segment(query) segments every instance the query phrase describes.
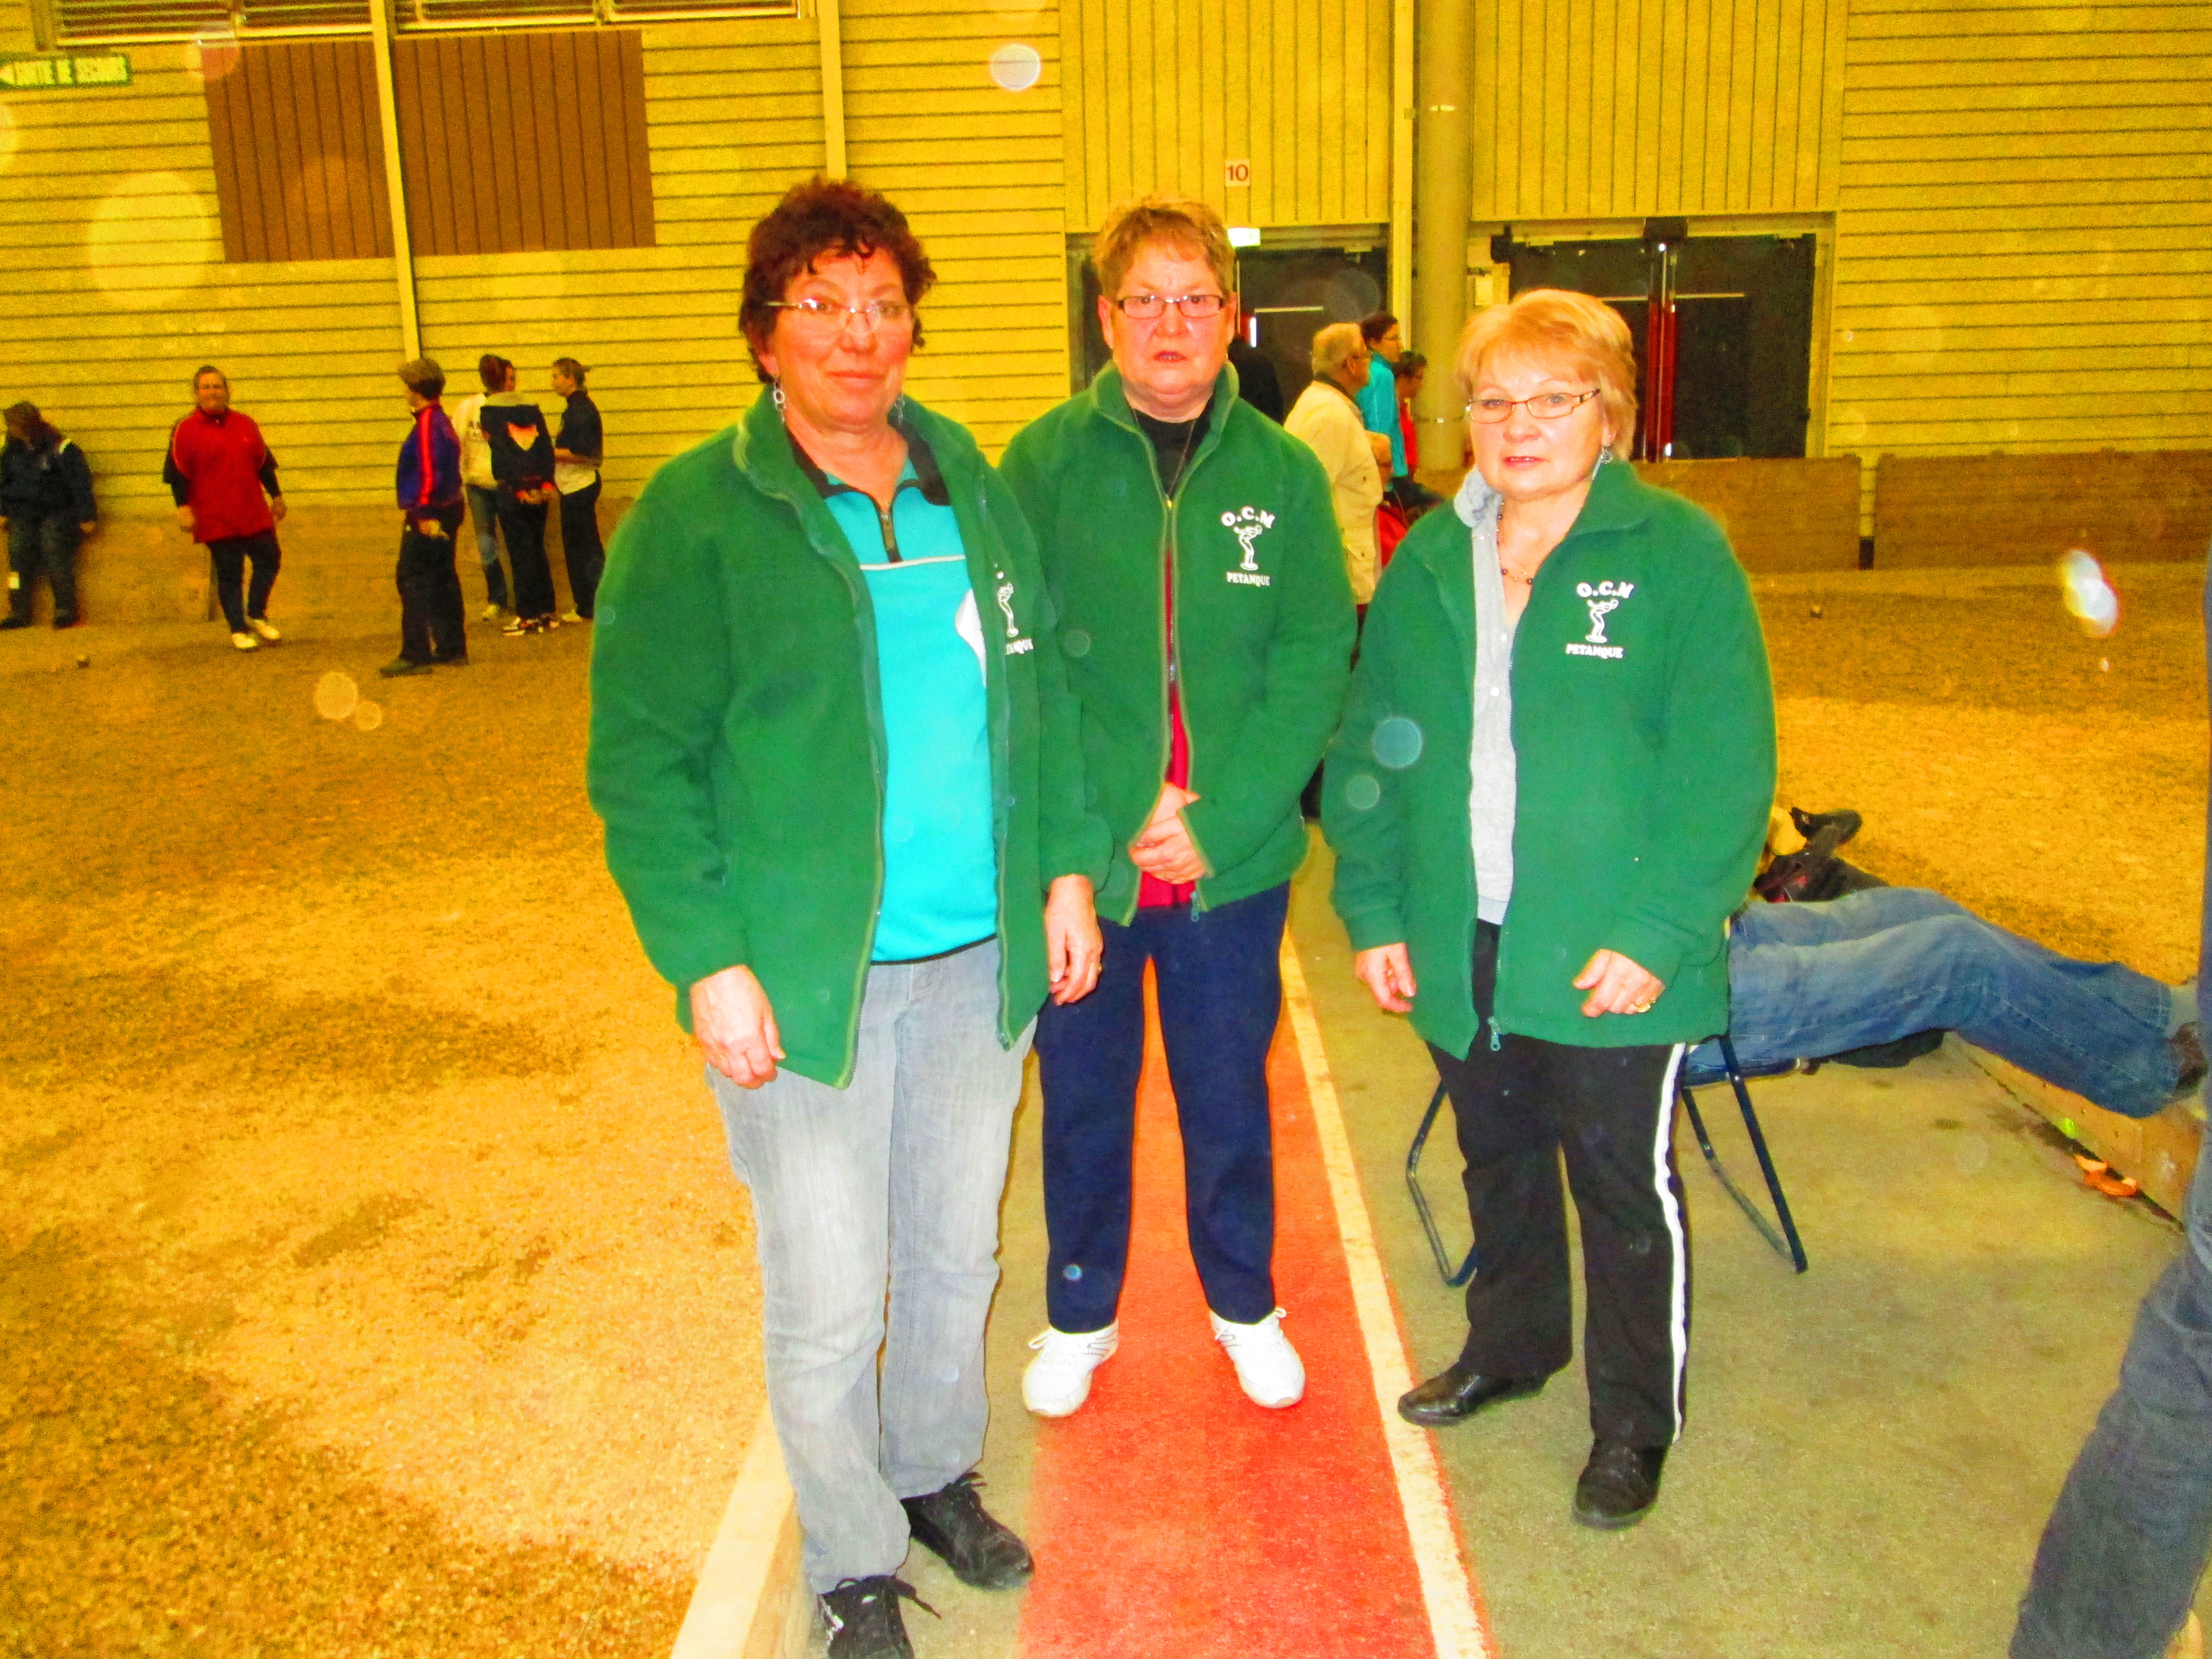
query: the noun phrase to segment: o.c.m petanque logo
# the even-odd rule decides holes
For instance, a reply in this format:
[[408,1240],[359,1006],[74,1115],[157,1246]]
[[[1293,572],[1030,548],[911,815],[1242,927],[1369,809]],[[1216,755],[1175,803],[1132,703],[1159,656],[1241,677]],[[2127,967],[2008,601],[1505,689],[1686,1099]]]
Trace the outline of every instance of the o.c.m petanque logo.
[[1271,586],[1272,577],[1259,571],[1256,561],[1255,544],[1260,537],[1275,523],[1275,514],[1249,504],[1236,511],[1223,513],[1220,522],[1236,537],[1242,547],[1243,557],[1239,568],[1225,572],[1225,579],[1231,583],[1258,586]]

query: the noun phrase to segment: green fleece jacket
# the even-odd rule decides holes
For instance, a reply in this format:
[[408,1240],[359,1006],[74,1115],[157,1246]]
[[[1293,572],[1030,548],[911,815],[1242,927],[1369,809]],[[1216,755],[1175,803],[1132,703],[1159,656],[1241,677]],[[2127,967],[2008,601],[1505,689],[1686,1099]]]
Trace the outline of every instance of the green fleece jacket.
[[[1288,880],[1307,850],[1298,800],[1342,710],[1355,619],[1328,481],[1313,451],[1238,398],[1233,370],[1224,368],[1212,397],[1207,432],[1185,465],[1176,498],[1164,498],[1152,444],[1135,423],[1117,371],[1108,368],[1091,386],[1017,434],[1000,465],[1038,538],[1071,685],[1079,702],[1086,781],[1113,841],[1111,867],[1097,896],[1100,915],[1126,924],[1137,908],[1140,880],[1126,848],[1146,824],[1168,771],[1171,739],[1168,694],[1171,663],[1177,676],[1195,801],[1182,817],[1207,867],[1194,900],[1201,908],[1239,900]],[[1174,598],[1171,628],[1165,602],[1170,580]]]
[[[1700,509],[1611,462],[1601,466],[1575,526],[1540,567],[1515,636],[1510,674],[1516,774],[1513,890],[1501,930],[1494,1021],[1498,1030],[1583,1048],[1693,1042],[1725,1030],[1729,1016],[1725,921],[1743,900],[1766,823],[1776,775],[1774,712],[1763,639],[1746,578],[1719,527]],[[1470,819],[1474,599],[1471,529],[1456,511],[1444,507],[1425,517],[1402,543],[1370,605],[1347,715],[1328,752],[1322,823],[1338,857],[1334,899],[1357,951],[1403,941],[1419,987],[1412,1021],[1427,1041],[1462,1057],[1478,1036],[1470,975],[1477,902]],[[1648,1013],[1584,1017],[1572,981],[1598,949],[1623,953],[1666,983]]]
[[[621,525],[610,549],[594,623],[588,787],[605,827],[607,858],[650,961],[676,988],[678,1020],[690,1029],[689,987],[733,964],[750,966],[769,996],[791,1071],[841,1088],[849,1081],[884,872],[880,825],[887,757],[878,664],[869,592],[852,549],[797,459],[776,409],[763,397],[739,423],[661,466]],[[966,430],[906,400],[904,421],[933,451],[957,519],[984,635],[1001,956],[1000,1036],[1011,1044],[1048,994],[1042,898],[1054,877],[1105,873],[1105,829],[1083,805],[1080,747],[1034,544],[1018,508]]]

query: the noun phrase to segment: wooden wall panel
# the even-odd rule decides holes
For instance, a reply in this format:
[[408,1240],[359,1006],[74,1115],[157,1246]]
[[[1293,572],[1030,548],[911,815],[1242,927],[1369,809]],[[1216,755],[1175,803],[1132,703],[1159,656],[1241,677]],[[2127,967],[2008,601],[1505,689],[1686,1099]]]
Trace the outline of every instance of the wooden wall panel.
[[[938,286],[922,307],[927,343],[914,359],[907,384],[919,399],[970,427],[994,457],[1017,429],[1068,394],[1065,198],[1068,184],[1089,173],[1088,159],[1065,156],[1063,133],[1088,113],[1063,121],[1061,15],[1049,8],[1012,13],[988,0],[842,0],[848,155],[853,177],[886,193],[905,210],[939,272]],[[1109,123],[1122,119],[1168,169],[1192,166],[1207,145],[1207,106],[1219,103],[1218,88],[1206,86],[1195,50],[1174,71],[1105,88]],[[1024,45],[1040,54],[1043,70],[1033,87],[1012,91],[993,79],[993,53]],[[1153,0],[1128,20],[1124,42],[1148,43],[1173,25],[1174,0]],[[1201,0],[1189,0],[1189,27],[1196,29]]]
[[2104,561],[2202,561],[2212,533],[2212,449],[2032,455],[1884,456],[1880,463],[1875,524],[1876,568],[2054,564],[2069,549],[2082,548]]
[[410,239],[418,255],[450,255],[653,246],[656,239],[653,179],[644,105],[644,53],[639,30],[629,29],[405,36],[393,43],[394,82],[408,192]]
[[1839,105],[1840,64],[1827,49],[1852,0],[1507,0],[1475,9],[1474,217],[1476,222],[1822,211],[1835,206],[1835,180],[1823,173],[1821,158]]
[[1840,175],[1829,418],[1830,447],[1867,456],[2162,449],[2212,444],[2212,3],[2100,9],[1923,0],[1852,0],[1838,157]]
[[242,46],[236,69],[204,86],[206,130],[222,221],[225,257],[234,263],[389,258],[392,243],[381,144],[375,125],[373,60],[366,40],[260,42]]
[[[1380,223],[1389,217],[1390,0],[1063,0],[1057,13],[1067,63],[1066,139],[1066,227],[1073,234],[1095,228],[1112,204],[1146,192],[1174,192],[1207,201],[1232,222],[1277,227]],[[1249,187],[1226,185],[1224,163],[1233,158],[1252,162]]]

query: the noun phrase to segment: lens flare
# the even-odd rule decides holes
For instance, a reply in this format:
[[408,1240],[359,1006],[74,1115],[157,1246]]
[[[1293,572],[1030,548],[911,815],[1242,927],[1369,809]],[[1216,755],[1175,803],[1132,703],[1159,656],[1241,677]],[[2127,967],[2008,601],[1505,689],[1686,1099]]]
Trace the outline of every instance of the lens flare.
[[204,84],[217,82],[234,71],[240,61],[240,48],[235,34],[227,28],[208,30],[186,43],[183,53],[184,67],[189,75]]
[[993,52],[989,60],[989,70],[992,79],[1003,89],[1012,92],[1024,92],[1036,84],[1042,76],[1042,58],[1035,46],[1016,42],[1001,46]]
[[2087,552],[2078,549],[2067,551],[2059,562],[2058,572],[2065,608],[2081,624],[2086,633],[2095,638],[2108,637],[2117,628],[2120,614],[2120,600],[2098,561]]
[[384,721],[384,712],[380,705],[371,701],[362,701],[353,711],[351,718],[355,726],[364,732],[377,730]]
[[1373,809],[1379,802],[1381,796],[1380,782],[1371,775],[1361,772],[1349,779],[1344,787],[1343,794],[1347,804],[1355,810],[1363,811]]
[[99,285],[114,304],[132,310],[161,309],[172,306],[188,289],[201,281],[215,253],[215,217],[205,201],[177,173],[131,173],[115,185],[95,208],[88,237],[88,258]]
[[325,673],[318,681],[313,692],[314,707],[320,716],[333,722],[346,720],[354,714],[361,701],[357,683],[349,676],[336,671]]
[[1370,740],[1371,753],[1380,764],[1393,770],[1402,770],[1411,766],[1419,759],[1424,746],[1424,733],[1418,724],[1404,715],[1391,715],[1378,724]]

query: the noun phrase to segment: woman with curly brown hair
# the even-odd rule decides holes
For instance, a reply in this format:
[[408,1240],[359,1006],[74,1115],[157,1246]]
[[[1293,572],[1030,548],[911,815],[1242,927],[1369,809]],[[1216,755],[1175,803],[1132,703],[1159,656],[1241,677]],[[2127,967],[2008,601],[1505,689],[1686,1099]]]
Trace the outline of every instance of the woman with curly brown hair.
[[975,1483],[988,1410],[981,1364],[1013,1111],[1038,1008],[1086,994],[1099,968],[1091,880],[1107,863],[1105,830],[1084,807],[1079,741],[1033,541],[1014,501],[966,431],[902,395],[931,266],[897,209],[856,185],[818,179],[794,188],[752,233],[740,322],[768,392],[739,423],[661,468],[616,534],[598,599],[589,781],[616,875],[649,957],[678,990],[678,1015],[703,1051],[738,1176],[751,1190],[762,1275],[767,1389],[805,1534],[804,1565],[841,1659],[908,1656],[896,1572],[917,1538],[973,1586],[1011,1588],[1030,1576],[1027,1549],[981,1506]]

